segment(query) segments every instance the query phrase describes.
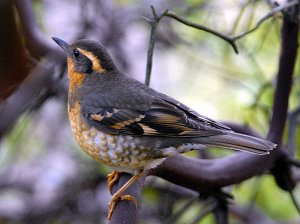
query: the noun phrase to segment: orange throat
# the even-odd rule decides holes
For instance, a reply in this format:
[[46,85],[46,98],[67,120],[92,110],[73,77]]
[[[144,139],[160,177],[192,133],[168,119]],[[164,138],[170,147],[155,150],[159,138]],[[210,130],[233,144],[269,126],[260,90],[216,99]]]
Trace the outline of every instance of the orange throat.
[[84,79],[84,74],[83,74],[76,72],[75,73],[74,66],[72,60],[73,59],[68,59],[68,76],[70,81],[69,92],[73,92],[76,88],[82,84]]

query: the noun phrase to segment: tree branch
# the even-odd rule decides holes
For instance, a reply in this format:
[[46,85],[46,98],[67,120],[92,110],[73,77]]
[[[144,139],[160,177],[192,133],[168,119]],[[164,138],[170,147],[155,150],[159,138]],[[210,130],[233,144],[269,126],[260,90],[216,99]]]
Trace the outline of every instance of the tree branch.
[[[115,209],[111,219],[110,224],[130,223],[132,224],[139,223],[140,216],[139,216],[138,212],[140,211],[141,203],[141,194],[145,178],[145,174],[141,179],[136,182],[129,188],[127,190],[124,195],[128,194],[134,197],[138,202],[138,207],[135,207],[135,205],[133,201],[119,201]],[[121,173],[121,175],[117,183],[113,185],[112,192],[113,193],[114,193],[126,183],[131,177],[131,175],[125,173]]]
[[0,115],[2,119],[0,123],[0,140],[6,130],[7,131],[19,117],[24,112],[31,107],[43,97],[40,94],[43,89],[45,94],[53,85],[53,80],[60,77],[55,77],[54,73],[55,66],[60,65],[64,60],[64,56],[62,52],[57,50],[58,48],[51,47],[48,40],[43,35],[37,25],[32,8],[32,2],[29,0],[16,0],[15,2],[17,11],[20,17],[21,25],[22,25],[28,49],[35,58],[39,58],[47,55],[47,59],[42,62],[37,64],[36,68],[33,69],[31,73],[15,92],[4,102],[0,106]]
[[28,59],[26,57],[26,50],[23,44],[23,38],[20,34],[18,27],[18,21],[16,21],[16,15],[14,6],[13,1],[0,1],[0,58],[1,56],[0,65],[0,103],[10,96],[19,86],[22,83],[29,73]]
[[48,54],[50,53],[48,52],[56,51],[56,49],[51,46],[50,42],[44,35],[41,31],[37,24],[34,13],[32,7],[32,1],[30,0],[15,0],[15,3],[17,11],[20,17],[20,20],[23,30],[27,47],[32,56],[39,59],[40,58]]
[[228,218],[228,206],[226,202],[221,202],[219,201],[217,206],[214,211],[214,214],[216,221],[217,224],[227,224],[229,223]]
[[281,5],[278,6],[274,8],[257,22],[257,24],[251,29],[243,33],[236,35],[232,37],[234,41],[240,39],[253,32],[259,28],[261,24],[270,18],[271,18],[277,13],[281,11],[285,10],[294,6],[298,4],[298,0],[294,0],[292,1],[287,1],[285,4]]
[[205,217],[210,213],[215,210],[218,205],[216,201],[214,199],[212,200],[209,199],[204,202],[204,203],[201,207],[199,213],[198,211],[198,216],[190,223],[192,224],[196,224],[198,223]]
[[229,43],[233,48],[236,53],[238,53],[238,49],[236,45],[235,40],[229,36],[226,35],[209,28],[199,24],[197,24],[180,17],[173,12],[169,10],[165,10],[162,14],[158,15],[155,9],[152,5],[151,8],[153,16],[153,19],[146,19],[150,22],[151,26],[151,30],[149,43],[147,57],[146,73],[145,80],[145,85],[149,86],[151,77],[153,54],[155,42],[155,38],[156,30],[157,26],[162,18],[165,16],[175,19],[177,21],[194,28],[205,31],[221,38]]
[[24,112],[35,105],[42,96],[40,93],[43,92],[45,95],[51,87],[53,83],[55,76],[55,68],[58,62],[62,60],[60,57],[52,58],[53,59],[48,59],[39,64],[31,73],[27,78],[13,94],[4,102],[0,106],[0,117],[2,118],[0,124],[0,140],[3,135],[17,120]]
[[233,48],[236,54],[237,53],[238,55],[238,49],[235,42],[235,39],[231,38],[231,37],[221,33],[209,28],[199,24],[194,23],[185,19],[180,17],[173,12],[171,11],[167,11],[165,14],[165,16],[170,17],[188,26],[201,30],[205,31],[214,35],[221,38],[222,39],[228,42]]
[[[298,43],[299,27],[299,19],[297,13],[295,16],[297,19],[291,17],[291,15],[287,12],[283,14],[283,23],[281,32],[282,36],[281,41],[281,50],[279,62],[279,67],[277,76],[277,80],[274,97],[273,110],[273,114],[269,131],[268,135],[268,139],[278,144],[279,148],[281,146],[283,133],[286,122],[287,117],[289,97],[292,85],[294,68],[297,56]],[[287,190],[291,190],[296,184],[292,177],[291,171],[286,157],[280,157],[282,158],[273,165],[272,172],[278,185],[283,189]],[[295,6],[296,11],[298,11],[299,5]]]
[[293,111],[289,114],[288,121],[288,139],[287,148],[291,155],[295,155],[296,149],[296,139],[297,135],[296,134],[298,123],[298,118],[300,114],[300,107],[299,107]]
[[[280,147],[287,114],[289,96],[292,83],[292,76],[295,63],[297,49],[298,27],[298,23],[291,22],[285,14],[282,30],[282,38],[281,53],[277,78],[273,108],[273,115],[271,121],[268,139],[278,144],[278,148],[272,151],[271,155],[263,156],[259,156],[243,153],[237,153],[231,156],[219,159],[207,160],[199,160],[178,156],[168,159],[156,169],[152,170],[150,174],[159,176],[173,183],[192,189],[203,192],[213,192],[218,188],[234,184],[239,183],[253,176],[262,174],[273,167],[273,173],[279,186],[286,190],[292,187],[296,184],[292,181],[289,169],[289,166],[283,166],[286,162],[287,155]],[[283,167],[285,169],[279,169]]]
[[166,14],[168,10],[167,10],[160,15],[157,15],[157,14],[154,7],[152,5],[151,7],[152,13],[153,15],[153,19],[151,20],[148,19],[149,23],[151,24],[151,28],[150,37],[147,55],[146,75],[145,80],[145,85],[149,86],[150,85],[150,81],[152,68],[153,55],[155,43],[155,39],[156,29],[158,24],[162,17]]

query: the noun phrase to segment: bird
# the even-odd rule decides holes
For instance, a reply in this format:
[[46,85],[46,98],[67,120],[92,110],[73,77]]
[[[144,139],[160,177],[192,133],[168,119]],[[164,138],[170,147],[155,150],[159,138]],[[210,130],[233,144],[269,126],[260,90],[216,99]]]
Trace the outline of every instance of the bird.
[[119,200],[131,200],[137,205],[136,199],[129,195],[123,195],[127,188],[139,179],[146,170],[156,167],[169,157],[193,150],[198,150],[210,147],[217,147],[249,152],[260,155],[265,155],[275,148],[276,144],[263,139],[234,132],[227,126],[202,115],[169,96],[165,95],[126,75],[119,70],[108,52],[104,46],[92,40],[86,39],[78,40],[70,44],[56,37],[51,38],[66,52],[69,82],[68,99],[68,115],[72,131],[76,140],[83,150],[94,159],[111,167],[113,171],[108,177],[108,186],[111,193],[112,186],[118,179],[121,172],[131,173],[132,177],[112,196],[108,208],[108,221],[112,216],[113,212]]

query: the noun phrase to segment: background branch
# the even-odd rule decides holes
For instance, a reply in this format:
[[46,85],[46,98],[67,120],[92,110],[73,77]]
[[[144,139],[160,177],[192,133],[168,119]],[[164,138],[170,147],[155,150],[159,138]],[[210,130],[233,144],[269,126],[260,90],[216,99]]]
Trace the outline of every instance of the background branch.
[[40,99],[47,100],[43,97],[48,94],[49,90],[53,88],[53,83],[58,81],[59,77],[58,75],[55,75],[55,69],[59,63],[63,60],[58,57],[49,57],[48,59],[41,63],[33,70],[29,76],[21,85],[18,90],[13,93],[7,100],[0,105],[0,117],[3,119],[0,123],[0,139],[15,123],[20,116],[26,111],[30,108],[34,108],[37,103],[41,104]]
[[29,73],[27,78],[15,92],[5,101],[0,106],[0,115],[2,119],[0,123],[0,139],[7,130],[14,125],[14,124],[21,115],[30,108],[32,108],[43,102],[48,98],[47,94],[52,90],[54,86],[58,86],[58,81],[61,77],[60,75],[56,75],[55,69],[64,64],[64,57],[63,53],[54,48],[49,44],[49,40],[44,36],[38,27],[35,18],[32,7],[31,0],[17,0],[15,1],[17,12],[19,15],[24,34],[24,38],[27,44],[27,48],[34,58],[40,58],[47,55],[46,60],[40,63],[36,61],[35,62],[36,67]]
[[277,13],[287,9],[291,7],[293,7],[297,5],[298,3],[299,5],[298,0],[294,0],[290,1],[286,1],[285,3],[274,8],[257,22],[257,24],[251,29],[243,33],[236,35],[232,37],[233,40],[237,40],[242,38],[256,30],[267,20],[271,18]]
[[32,1],[30,0],[15,0],[15,3],[18,14],[19,14],[23,32],[24,32],[25,39],[27,47],[27,48],[33,57],[38,59],[48,54],[53,51],[56,51],[56,54],[61,54],[61,52],[60,52],[51,46],[49,38],[45,38],[45,36],[41,31],[37,24],[34,13],[32,7]]
[[221,33],[209,28],[199,24],[192,22],[180,17],[173,12],[171,11],[167,11],[165,14],[165,16],[172,18],[188,26],[201,30],[205,31],[214,35],[226,41],[231,45],[235,52],[236,53],[238,54],[238,48],[235,42],[235,39],[231,38],[231,37]]
[[152,68],[153,55],[155,43],[155,39],[156,29],[158,24],[161,19],[167,12],[167,10],[163,13],[161,15],[157,15],[157,14],[154,7],[152,5],[151,7],[152,12],[153,16],[153,19],[148,19],[149,23],[151,24],[151,28],[150,37],[148,48],[147,57],[146,74],[145,79],[145,85],[149,86],[150,85],[150,81]]
[[278,144],[278,148],[272,151],[271,155],[263,156],[256,156],[251,154],[241,153],[237,153],[231,156],[219,159],[208,160],[198,160],[179,156],[168,159],[156,169],[149,173],[156,175],[176,184],[192,189],[203,192],[212,192],[216,189],[241,182],[253,176],[262,174],[272,168],[274,175],[279,186],[285,189],[289,189],[296,185],[292,180],[289,167],[286,162],[287,155],[280,147],[284,128],[286,120],[288,107],[288,102],[292,80],[293,71],[296,59],[298,31],[299,27],[294,21],[290,21],[285,14],[282,29],[282,36],[281,53],[278,71],[273,108],[273,115],[271,121],[268,139]]

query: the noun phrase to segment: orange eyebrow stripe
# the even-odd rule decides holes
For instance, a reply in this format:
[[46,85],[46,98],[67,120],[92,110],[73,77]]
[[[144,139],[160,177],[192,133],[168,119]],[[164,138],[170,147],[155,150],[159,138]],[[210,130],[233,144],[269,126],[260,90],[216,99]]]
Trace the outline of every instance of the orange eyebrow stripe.
[[102,73],[106,71],[101,65],[101,62],[99,58],[98,58],[92,53],[83,49],[79,48],[77,48],[81,53],[87,57],[92,61],[93,65],[92,69],[97,72]]

